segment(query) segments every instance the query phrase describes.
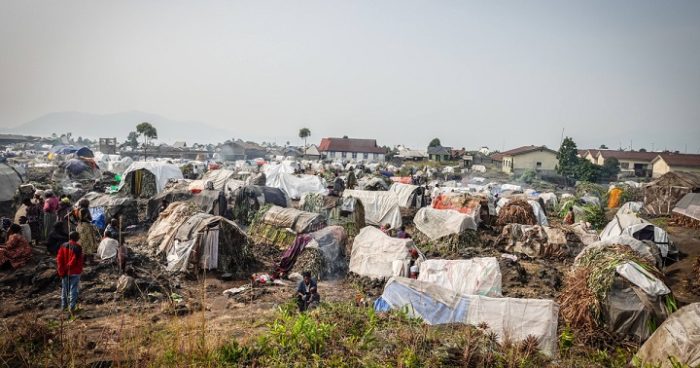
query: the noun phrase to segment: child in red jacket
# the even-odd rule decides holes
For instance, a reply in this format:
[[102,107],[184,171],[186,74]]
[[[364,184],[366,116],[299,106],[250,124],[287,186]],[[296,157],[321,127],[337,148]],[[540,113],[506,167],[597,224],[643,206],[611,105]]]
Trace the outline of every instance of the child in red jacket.
[[57,256],[57,267],[58,275],[62,281],[61,306],[62,310],[68,307],[71,312],[76,309],[79,287],[80,276],[83,270],[83,254],[81,245],[78,242],[80,237],[78,232],[74,231],[69,234],[69,241],[60,247]]

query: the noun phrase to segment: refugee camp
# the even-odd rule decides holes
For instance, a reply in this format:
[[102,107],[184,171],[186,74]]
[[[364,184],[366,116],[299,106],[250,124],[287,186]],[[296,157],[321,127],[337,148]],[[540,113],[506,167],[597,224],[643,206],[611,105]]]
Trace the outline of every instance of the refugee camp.
[[673,368],[700,367],[700,103],[700,2],[520,2],[319,1],[67,2],[8,2],[0,14],[0,82],[0,367],[598,367]]

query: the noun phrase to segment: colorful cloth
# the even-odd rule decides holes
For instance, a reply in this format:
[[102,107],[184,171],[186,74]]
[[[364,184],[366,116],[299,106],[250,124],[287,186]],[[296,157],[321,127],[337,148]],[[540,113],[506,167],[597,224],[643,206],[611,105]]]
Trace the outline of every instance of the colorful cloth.
[[28,241],[19,234],[12,234],[7,241],[4,247],[0,247],[0,266],[1,266],[9,262],[12,268],[15,269],[22,267],[31,259],[32,251]]
[[80,236],[80,242],[83,248],[85,254],[91,255],[96,253],[98,245],[97,234],[97,230],[95,226],[89,223],[82,222],[77,225],[77,231]]

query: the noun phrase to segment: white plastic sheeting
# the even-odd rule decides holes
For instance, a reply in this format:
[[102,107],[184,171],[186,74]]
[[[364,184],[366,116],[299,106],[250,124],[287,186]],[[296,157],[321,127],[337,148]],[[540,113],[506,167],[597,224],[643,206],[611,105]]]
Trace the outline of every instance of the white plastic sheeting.
[[170,179],[184,179],[181,171],[176,165],[161,162],[145,161],[136,161],[131,164],[124,172],[122,176],[122,181],[120,185],[120,189],[124,184],[128,174],[142,169],[150,172],[156,177],[156,188],[158,193],[162,192],[165,186]]
[[388,191],[393,192],[398,196],[398,202],[400,207],[410,207],[412,203],[411,202],[412,196],[419,187],[415,185],[398,183],[393,183]]
[[403,239],[393,238],[385,234],[381,231],[371,226],[367,226],[361,230],[355,238],[353,243],[349,265],[349,270],[357,275],[380,279],[388,278],[394,276],[392,269],[392,265],[396,261],[404,262],[410,260],[410,250],[415,247],[413,241],[409,239]]
[[546,215],[539,202],[534,200],[528,200],[528,202],[531,206],[533,210],[535,216],[537,220],[539,225],[544,226],[548,226],[548,220]]
[[671,315],[653,334],[644,344],[637,353],[636,356],[642,363],[648,363],[655,367],[666,368],[677,367],[670,361],[669,357],[673,357],[685,366],[692,367],[696,367],[700,366],[700,303],[693,303],[682,308]]
[[557,208],[558,204],[557,197],[555,193],[547,192],[549,193],[539,193],[538,198],[542,199],[547,209],[553,210]]
[[18,173],[10,166],[4,163],[0,163],[0,202],[8,201],[13,200],[14,196],[22,181]]
[[448,209],[442,210],[429,207],[424,207],[417,212],[414,218],[415,227],[424,234],[431,240],[436,240],[449,235],[460,234],[467,230],[477,230],[479,219],[479,211],[475,211],[470,215],[461,213],[455,210]]
[[370,225],[381,226],[388,223],[392,229],[396,229],[400,227],[402,223],[398,197],[395,192],[380,191],[344,190],[343,194],[343,198],[354,198],[360,200],[363,205],[365,214],[365,222]]
[[626,262],[618,265],[616,268],[617,273],[641,289],[647,294],[651,296],[660,296],[669,294],[671,291],[663,282],[645,270],[635,262]]
[[557,327],[559,306],[553,300],[501,298],[459,294],[435,284],[411,279],[397,277],[389,280],[384,289],[381,299],[375,304],[375,308],[381,310],[385,307],[396,309],[406,308],[410,316],[422,318],[428,324],[438,324],[461,323],[475,325],[485,322],[498,337],[499,341],[506,339],[513,341],[521,341],[532,335],[538,339],[541,352],[549,356],[556,356],[558,349]]
[[675,252],[675,248],[666,231],[639,217],[629,214],[623,215],[616,215],[606,226],[601,233],[600,238],[604,240],[621,235],[628,235],[638,239],[637,234],[645,230],[653,229],[653,240],[657,245],[663,257],[667,257],[669,253]]
[[484,258],[475,258],[464,260],[427,260],[421,263],[418,280],[433,283],[440,286],[457,293],[467,295],[478,295],[494,297],[502,297],[502,277],[498,260],[493,257],[486,257]]
[[201,180],[204,184],[208,181],[212,182],[215,190],[224,190],[228,181],[233,179],[235,172],[231,170],[223,169],[219,169],[215,170],[211,170],[204,174]]
[[700,193],[687,193],[676,205],[671,212],[686,216],[696,220],[700,220]]
[[326,183],[322,178],[312,175],[293,175],[294,170],[291,165],[282,164],[278,165],[265,165],[266,186],[280,189],[286,194],[288,198],[296,200],[300,199],[305,193],[312,193],[327,194]]
[[507,191],[522,192],[523,190],[522,186],[511,184],[502,184],[500,188],[502,192],[503,191]]
[[119,242],[117,240],[110,238],[106,237],[101,240],[97,250],[97,254],[101,260],[109,259],[117,256],[117,250],[119,246]]
[[643,202],[626,202],[619,208],[616,214],[618,215],[633,214],[638,214],[641,210],[643,206]]

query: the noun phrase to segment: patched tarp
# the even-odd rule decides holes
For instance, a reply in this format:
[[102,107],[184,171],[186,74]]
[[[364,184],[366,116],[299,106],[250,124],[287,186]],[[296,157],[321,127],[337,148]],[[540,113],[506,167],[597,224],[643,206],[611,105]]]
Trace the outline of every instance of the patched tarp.
[[205,173],[201,179],[202,183],[206,183],[208,181],[212,182],[215,190],[225,190],[228,181],[232,180],[240,185],[237,186],[243,186],[243,181],[235,180],[234,177],[236,174],[234,171],[225,169],[218,169],[216,170],[211,170]]
[[677,203],[672,212],[680,214],[691,218],[700,221],[700,193],[688,193]]
[[432,259],[424,261],[420,265],[418,280],[433,283],[440,286],[457,293],[467,295],[478,295],[496,297],[501,297],[502,281],[502,277],[498,260],[493,257],[477,258],[479,257],[465,260],[448,260]]
[[107,194],[94,192],[90,192],[81,198],[89,200],[91,209],[100,208],[103,210],[106,222],[114,218],[121,218],[123,227],[137,224],[139,220],[138,217],[138,208],[136,200],[130,197],[122,196],[115,194]]
[[320,223],[325,223],[325,220],[322,215],[298,210],[291,208],[284,208],[277,206],[273,206],[262,216],[262,222],[280,228],[289,228],[298,233],[304,233],[315,230]]
[[124,172],[122,176],[122,181],[120,185],[120,189],[123,186],[129,174],[138,170],[145,170],[153,174],[156,179],[156,189],[158,193],[164,190],[165,186],[170,179],[184,179],[181,171],[176,165],[161,162],[141,161],[136,161],[131,164]]
[[569,251],[565,232],[561,229],[537,225],[507,224],[503,229],[501,234],[496,241],[496,245],[504,245],[507,252],[524,254],[530,257],[546,258],[551,257],[558,257],[568,255]]
[[406,309],[411,316],[421,318],[427,323],[433,325],[438,324],[461,323],[475,325],[486,323],[497,336],[499,341],[507,340],[518,342],[524,340],[531,335],[537,338],[541,352],[549,356],[556,356],[558,349],[558,339],[557,334],[559,306],[553,300],[533,299],[497,298],[474,295],[459,294],[435,284],[406,278],[395,277],[388,281],[381,297],[375,304],[375,309],[382,311],[390,309]]
[[13,200],[15,194],[17,190],[22,183],[22,179],[20,175],[9,165],[5,163],[0,163],[0,202],[9,201]]
[[446,236],[460,234],[467,230],[477,230],[479,219],[479,210],[475,211],[470,214],[464,214],[457,211],[448,209],[444,210],[435,209],[430,207],[424,207],[417,212],[413,220],[416,228],[424,234],[431,240],[436,240]]
[[605,240],[609,238],[621,235],[628,235],[639,240],[651,240],[659,247],[662,257],[668,257],[669,254],[676,254],[677,250],[666,231],[641,218],[631,214],[617,215],[606,225],[600,235],[601,240]]
[[298,200],[306,193],[327,193],[326,184],[322,178],[312,175],[294,175],[286,165],[267,165],[265,168],[266,186],[281,189],[291,199]]
[[662,368],[675,368],[670,359],[672,357],[685,366],[694,367],[700,366],[700,303],[693,303],[682,308],[671,315],[652,335],[637,352],[636,357],[643,363]]
[[395,262],[407,262],[411,259],[410,252],[415,246],[412,240],[395,238],[388,236],[381,231],[371,226],[367,226],[361,230],[355,238],[353,243],[349,267],[350,271],[358,275],[378,279],[383,279],[395,276],[393,268]]
[[396,193],[398,201],[400,207],[411,207],[414,197],[415,192],[419,187],[415,185],[398,183],[398,182],[391,185],[389,191]]
[[400,208],[397,195],[395,193],[386,191],[375,191],[353,190],[348,189],[343,192],[343,199],[354,198],[361,201],[363,205],[365,213],[365,220],[367,224],[378,226],[389,224],[392,229],[398,229],[402,224]]

